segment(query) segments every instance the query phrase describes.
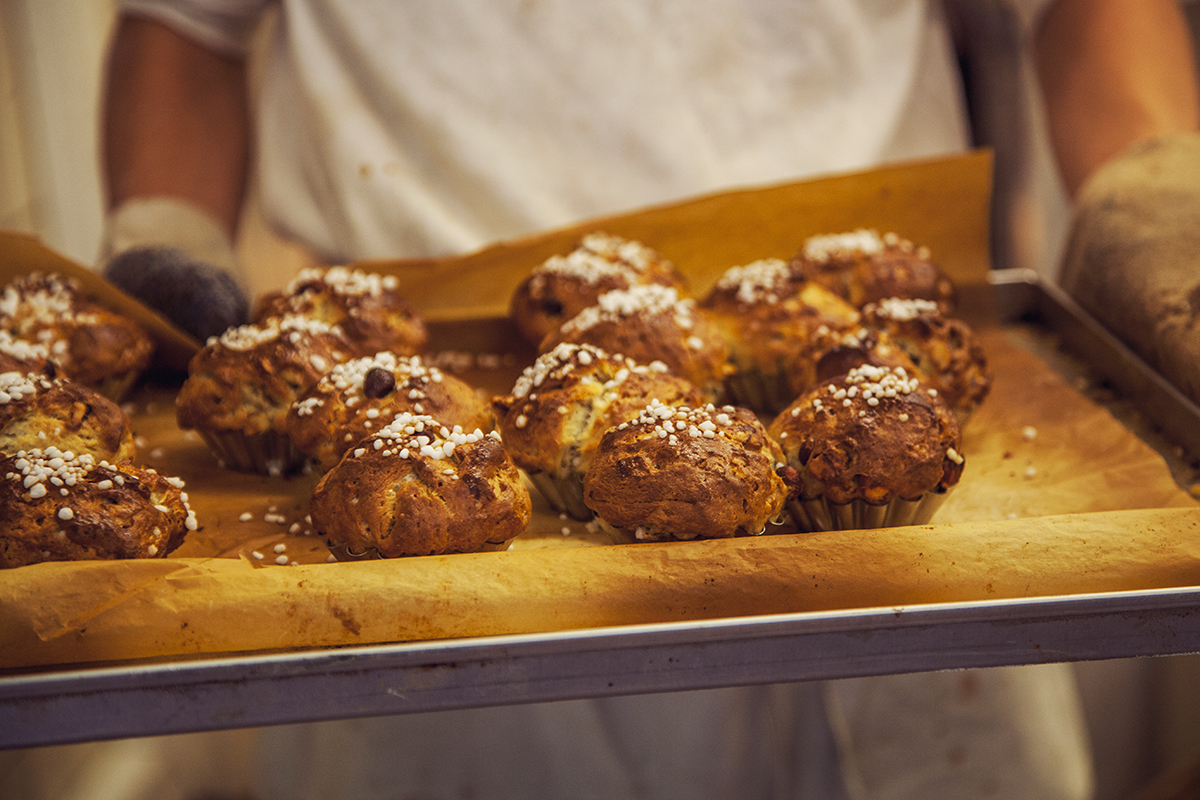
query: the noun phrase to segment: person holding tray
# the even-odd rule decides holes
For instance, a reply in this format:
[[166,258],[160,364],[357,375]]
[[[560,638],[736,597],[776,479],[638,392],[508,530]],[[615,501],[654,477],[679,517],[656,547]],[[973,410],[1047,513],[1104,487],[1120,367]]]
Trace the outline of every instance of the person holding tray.
[[[109,209],[103,259],[105,275],[202,338],[244,320],[246,299],[233,245],[253,161],[267,218],[284,237],[301,242],[324,262],[445,255],[590,217],[728,188],[869,167],[888,161],[957,152],[971,143],[946,10],[924,0],[770,3],[619,2],[413,3],[288,0],[268,31],[259,31],[267,1],[124,0],[112,44],[104,130]],[[587,700],[283,727],[251,732],[245,772],[210,770],[173,795],[251,791],[255,797],[923,797],[1087,798],[1092,790],[1088,748],[1070,668],[1049,665]],[[1072,194],[1136,145],[1170,153],[1173,162],[1195,165],[1196,89],[1190,42],[1178,7],[1168,0],[1011,0],[1036,55],[1063,183]],[[256,34],[269,36],[255,103],[250,103],[247,58]],[[221,734],[189,737],[188,759],[220,751]],[[147,739],[148,761],[184,757],[168,743]],[[169,779],[147,778],[129,797],[160,796]]]

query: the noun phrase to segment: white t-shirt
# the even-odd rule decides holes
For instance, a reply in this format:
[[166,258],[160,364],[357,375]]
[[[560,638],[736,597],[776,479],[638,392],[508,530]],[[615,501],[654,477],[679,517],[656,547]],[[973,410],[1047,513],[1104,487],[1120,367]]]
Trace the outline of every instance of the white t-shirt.
[[[328,260],[440,255],[472,250],[488,242],[601,215],[733,187],[775,182],[964,149],[968,141],[957,70],[939,4],[912,0],[622,0],[586,3],[575,0],[398,2],[387,0],[284,0],[266,59],[258,126],[259,174],[267,218],[285,234],[305,242]],[[244,53],[266,0],[132,0],[124,8],[160,15],[197,38],[230,53]]]

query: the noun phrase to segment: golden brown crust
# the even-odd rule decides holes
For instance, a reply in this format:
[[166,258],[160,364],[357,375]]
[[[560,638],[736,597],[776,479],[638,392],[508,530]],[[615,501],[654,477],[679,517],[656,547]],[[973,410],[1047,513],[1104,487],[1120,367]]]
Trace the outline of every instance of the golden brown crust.
[[781,445],[788,467],[796,472],[791,476],[791,491],[805,501],[821,495],[835,505],[860,500],[878,506],[896,499],[914,500],[931,491],[942,491],[958,483],[963,467],[959,428],[953,412],[925,387],[902,371],[863,365],[841,379],[813,388],[775,418],[767,431]]
[[231,329],[218,337],[213,337],[189,362],[189,374],[177,396],[177,420],[181,428],[236,432],[248,436],[281,429],[284,416],[292,403],[330,369],[347,358],[349,347],[338,328],[300,316],[269,319],[264,325],[247,325]]
[[504,445],[519,467],[531,473],[546,472],[558,479],[583,478],[600,437],[607,429],[632,418],[655,398],[665,405],[698,405],[704,400],[697,387],[668,373],[663,365],[646,366],[619,355],[613,355],[595,346],[564,343],[542,356],[519,378],[511,394],[494,398],[493,403]]
[[179,546],[188,531],[197,529],[196,517],[188,506],[181,481],[126,463],[117,464],[99,463],[88,455],[76,456],[53,447],[31,450],[0,458],[0,518],[6,521],[0,533],[0,567],[6,568],[47,561],[142,558],[163,557]]
[[810,237],[792,260],[792,268],[806,279],[819,283],[857,307],[891,297],[928,299],[936,302],[948,311],[954,304],[954,286],[932,259],[927,248],[918,246],[894,233],[879,234],[872,230],[860,229],[853,232]]
[[522,336],[535,347],[560,326],[586,308],[595,304],[600,296],[610,291],[628,289],[635,285],[652,283],[684,289],[685,279],[663,255],[640,243],[602,232],[595,232],[584,236],[574,249],[565,256],[555,255],[536,267],[514,292],[510,305],[510,315]]
[[494,433],[449,431],[427,416],[401,415],[389,426],[362,442],[319,480],[309,504],[313,524],[335,551],[361,556],[374,552],[384,557],[470,552],[511,540],[525,529],[531,516],[531,500],[516,467]]
[[728,341],[733,372],[727,380],[730,396],[735,403],[766,413],[776,413],[811,384],[817,337],[857,325],[860,315],[854,307],[819,284],[803,280],[782,259],[765,259],[727,270],[700,304]]
[[300,451],[315,458],[322,469],[331,469],[347,450],[389,423],[400,413],[426,414],[451,427],[457,425],[468,431],[479,429],[486,433],[493,428],[492,412],[482,397],[467,383],[434,367],[426,367],[418,356],[404,357],[383,351],[372,357],[355,359],[337,365],[291,405],[285,417],[284,431]]
[[721,333],[691,298],[681,299],[674,288],[655,285],[645,285],[604,294],[595,306],[589,307],[567,322],[543,341],[539,352],[548,352],[560,343],[590,344],[610,353],[618,353],[646,365],[659,361],[673,374],[695,385],[712,401],[723,395],[723,383],[731,368],[728,363],[728,346]]
[[637,418],[605,432],[584,482],[585,500],[605,526],[632,532],[635,539],[644,541],[757,535],[782,514],[787,488],[775,471],[783,455],[752,412],[736,407],[672,408],[652,403]]
[[924,376],[923,380],[938,390],[941,399],[962,415],[968,414],[982,402],[989,392],[992,380],[984,350],[973,330],[964,321],[943,315],[934,302],[890,298],[863,307],[864,323],[886,332],[899,348],[903,349]]
[[150,363],[154,350],[154,341],[136,323],[80,296],[74,283],[53,274],[33,273],[9,282],[0,298],[0,327],[15,338],[46,347],[45,358],[54,364],[57,374],[93,388],[114,400],[119,400]]
[[818,333],[813,349],[815,360],[807,358],[804,364],[808,371],[797,369],[790,374],[797,377],[794,387],[794,397],[798,397],[819,383],[825,383],[843,377],[853,369],[864,364],[892,369],[899,367],[904,368],[909,375],[923,381],[926,377],[916,366],[903,348],[893,341],[887,332],[873,328],[860,326],[845,330]]
[[379,352],[388,351],[403,355],[415,355],[423,351],[428,341],[428,332],[423,320],[397,292],[397,278],[348,267],[305,268],[280,292],[267,294],[258,301],[253,318],[259,325],[271,318],[299,314],[339,327],[353,346],[355,356],[372,356]]
[[45,447],[51,443],[61,449],[78,455],[89,454],[97,461],[119,462],[131,460],[135,454],[134,438],[127,417],[115,403],[85,386],[69,381],[53,379],[37,373],[2,373],[0,377],[0,453],[12,455],[19,451]]

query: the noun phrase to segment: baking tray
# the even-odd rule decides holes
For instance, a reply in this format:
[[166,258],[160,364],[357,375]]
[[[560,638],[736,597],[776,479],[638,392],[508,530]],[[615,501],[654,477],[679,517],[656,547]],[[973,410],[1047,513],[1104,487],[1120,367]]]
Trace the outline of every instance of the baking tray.
[[[1094,513],[1053,517],[1055,509],[1020,506],[983,526],[983,532],[1002,531],[1010,538],[1057,530],[1085,556],[1098,541],[1168,534],[1161,547],[1181,547],[1181,569],[1168,575],[1139,573],[1126,582],[1087,581],[1078,585],[1107,587],[1085,592],[1072,585],[1040,587],[1034,596],[1023,596],[1019,586],[988,598],[987,591],[935,592],[869,594],[898,600],[801,611],[778,610],[766,595],[755,598],[755,612],[656,622],[589,625],[574,628],[271,652],[260,650],[76,665],[49,664],[0,675],[0,747],[11,747],[502,704],[928,670],[1200,652],[1199,583],[1193,546],[1200,550],[1200,514],[1184,489],[1161,486],[1161,466],[1139,449],[1134,468],[1150,470],[1117,475],[1123,484],[1151,472],[1158,487],[1143,505],[1125,503]],[[991,334],[1012,338],[1004,350],[1043,359],[1058,352],[1058,342],[1088,365],[1102,367],[1107,381],[1155,393],[1155,422],[1178,461],[1195,452],[1183,430],[1200,428],[1195,408],[1163,388],[1162,382],[1057,292],[1026,273],[991,273],[986,284],[967,286],[993,315]],[[1033,468],[1018,456],[973,473],[1000,486],[1018,486]],[[949,524],[916,531],[936,536],[956,530]],[[688,543],[675,552],[703,552],[703,543]],[[1103,488],[1089,485],[1080,490],[1091,496],[1103,495]],[[889,539],[903,539],[907,530],[889,533]],[[811,224],[838,230],[819,219]]]

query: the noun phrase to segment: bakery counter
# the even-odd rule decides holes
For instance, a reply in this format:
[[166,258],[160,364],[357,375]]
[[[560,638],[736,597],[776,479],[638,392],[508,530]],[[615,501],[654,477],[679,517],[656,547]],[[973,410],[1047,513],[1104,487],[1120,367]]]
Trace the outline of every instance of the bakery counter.
[[[965,426],[966,475],[931,525],[875,531],[779,534],[741,540],[616,546],[591,526],[554,515],[535,497],[534,521],[508,552],[335,564],[303,512],[313,477],[269,478],[222,471],[200,441],[174,426],[171,384],[151,382],[127,404],[147,464],[185,479],[202,526],[173,557],[127,572],[118,563],[66,569],[74,591],[51,604],[4,583],[0,601],[34,626],[35,641],[0,618],[7,670],[0,678],[0,745],[8,747],[499,704],[941,669],[1200,652],[1200,507],[1182,485],[1200,415],[1056,292],[1023,273],[996,273],[991,288],[1000,319],[979,326],[996,378],[991,396]],[[435,325],[435,360],[487,391],[505,390],[526,359],[502,319]],[[1109,403],[1071,364],[1080,364],[1129,391]],[[1131,400],[1143,413],[1141,431],[1112,409]]]

